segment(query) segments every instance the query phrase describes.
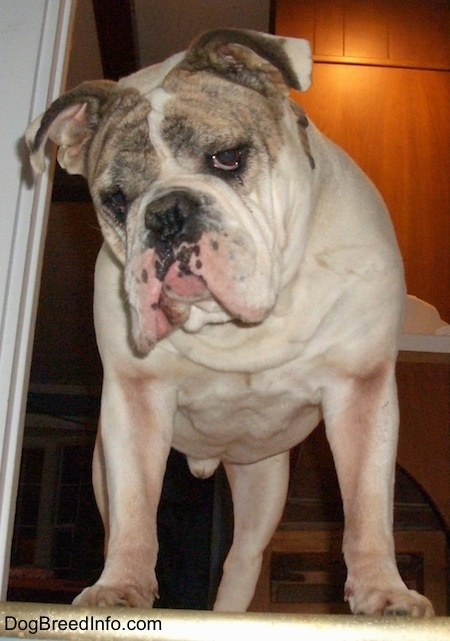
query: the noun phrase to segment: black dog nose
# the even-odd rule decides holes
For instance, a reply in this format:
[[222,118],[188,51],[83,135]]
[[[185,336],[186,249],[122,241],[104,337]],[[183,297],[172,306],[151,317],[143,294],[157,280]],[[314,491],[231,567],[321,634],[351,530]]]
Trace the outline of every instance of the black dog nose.
[[147,206],[145,213],[145,225],[147,229],[155,235],[158,240],[164,243],[168,243],[182,240],[191,225],[194,215],[199,210],[199,203],[192,195],[182,191],[178,191],[165,195],[150,203]]

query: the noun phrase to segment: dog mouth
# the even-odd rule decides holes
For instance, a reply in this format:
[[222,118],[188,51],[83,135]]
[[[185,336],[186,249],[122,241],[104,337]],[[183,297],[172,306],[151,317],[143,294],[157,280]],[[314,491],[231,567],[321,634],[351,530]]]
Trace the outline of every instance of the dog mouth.
[[211,296],[206,282],[203,276],[192,273],[189,268],[183,262],[175,261],[169,268],[162,281],[162,297],[166,303],[180,304],[182,305],[191,304]]
[[172,251],[170,257],[166,254],[162,256],[151,249],[146,250],[131,261],[125,273],[125,283],[131,311],[132,333],[138,351],[144,354],[149,352],[159,340],[184,323],[189,318],[191,306],[195,303],[211,296],[204,278],[192,272],[189,266],[190,258],[196,250],[183,247],[178,253]]
[[[187,332],[195,332],[205,324],[237,320],[251,324],[261,322],[273,306],[277,288],[276,275],[269,250],[252,228],[245,229],[230,216],[227,225],[215,206],[212,196],[198,196],[184,190],[175,190],[150,202],[144,209],[145,235],[145,248],[139,250],[127,261],[125,271],[125,285],[130,309],[132,334],[138,351],[145,354],[151,351],[155,344],[175,329],[184,326]],[[233,214],[243,206],[232,197],[226,208]]]
[[[237,320],[247,323],[257,323],[263,320],[272,306],[270,278],[254,276],[259,272],[255,267],[256,248],[250,252],[251,243],[237,234],[232,240],[229,235],[204,232],[196,242],[182,244],[163,255],[150,247],[130,260],[125,270],[125,283],[131,315],[131,331],[137,350],[144,355],[149,353],[159,341],[176,329],[184,325],[189,332],[195,331],[204,324]],[[203,322],[198,323],[200,315]]]

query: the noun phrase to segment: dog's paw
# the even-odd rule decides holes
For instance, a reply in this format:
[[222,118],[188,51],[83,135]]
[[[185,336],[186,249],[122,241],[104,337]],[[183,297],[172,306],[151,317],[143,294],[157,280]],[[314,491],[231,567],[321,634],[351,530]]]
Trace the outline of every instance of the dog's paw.
[[413,590],[403,589],[398,590],[372,590],[360,595],[356,595],[350,590],[346,590],[345,598],[349,603],[351,611],[357,615],[381,616],[379,615],[403,616],[421,617],[428,618],[434,616],[434,610],[430,601],[425,597]]
[[398,591],[389,596],[383,612],[384,615],[405,616],[421,617],[428,618],[434,616],[434,609],[430,601],[424,596],[413,590]]
[[146,591],[132,586],[110,586],[97,583],[92,586],[86,588],[73,600],[72,604],[76,606],[89,606],[112,607],[117,606],[147,608],[152,607],[154,601],[158,596],[155,591],[150,590]]

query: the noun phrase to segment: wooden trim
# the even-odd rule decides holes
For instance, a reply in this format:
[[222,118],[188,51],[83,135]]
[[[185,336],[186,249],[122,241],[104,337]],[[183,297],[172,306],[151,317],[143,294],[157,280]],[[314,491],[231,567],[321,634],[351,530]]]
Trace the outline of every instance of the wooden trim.
[[275,34],[276,32],[276,18],[277,0],[270,0],[269,11],[269,33],[271,34]]
[[136,71],[138,67],[136,46],[134,6],[131,0],[93,0],[93,5],[100,50],[103,71],[105,79],[116,80]]
[[450,71],[449,67],[445,65],[422,65],[416,61],[400,60],[394,60],[386,58],[370,58],[343,56],[332,56],[318,55],[314,54],[313,59],[314,63],[323,63],[373,66],[396,68],[403,69],[414,69],[428,71]]
[[450,335],[410,334],[402,334],[399,341],[399,361],[429,362],[435,362],[450,363]]

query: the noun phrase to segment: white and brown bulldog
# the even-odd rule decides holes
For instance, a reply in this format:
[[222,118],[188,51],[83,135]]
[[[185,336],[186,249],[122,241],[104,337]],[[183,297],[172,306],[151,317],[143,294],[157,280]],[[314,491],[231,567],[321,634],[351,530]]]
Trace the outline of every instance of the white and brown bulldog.
[[154,570],[158,551],[156,515],[167,458],[171,445],[186,455],[193,475],[208,478],[222,461],[230,483],[234,506],[234,541],[225,563],[214,609],[221,611],[244,611],[252,599],[265,549],[281,517],[287,492],[290,448],[304,440],[323,417],[339,479],[345,514],[343,549],[348,572],[344,595],[354,613],[432,615],[430,601],[405,587],[396,567],[392,530],[394,470],[398,427],[398,409],[394,371],[405,296],[402,265],[389,216],[377,191],[349,157],[315,129],[289,95],[289,89],[306,90],[310,83],[311,62],[308,42],[233,30],[219,30],[202,35],[187,51],[117,82],[87,82],[58,99],[29,129],[27,136],[33,165],[39,173],[45,170],[44,147],[48,138],[59,146],[58,161],[70,173],[83,174],[87,179],[105,241],[98,257],[95,286],[95,324],[104,373],[100,426],[94,458],[94,488],[107,533],[105,567],[97,583],[77,596],[75,604],[151,606],[159,590]]

